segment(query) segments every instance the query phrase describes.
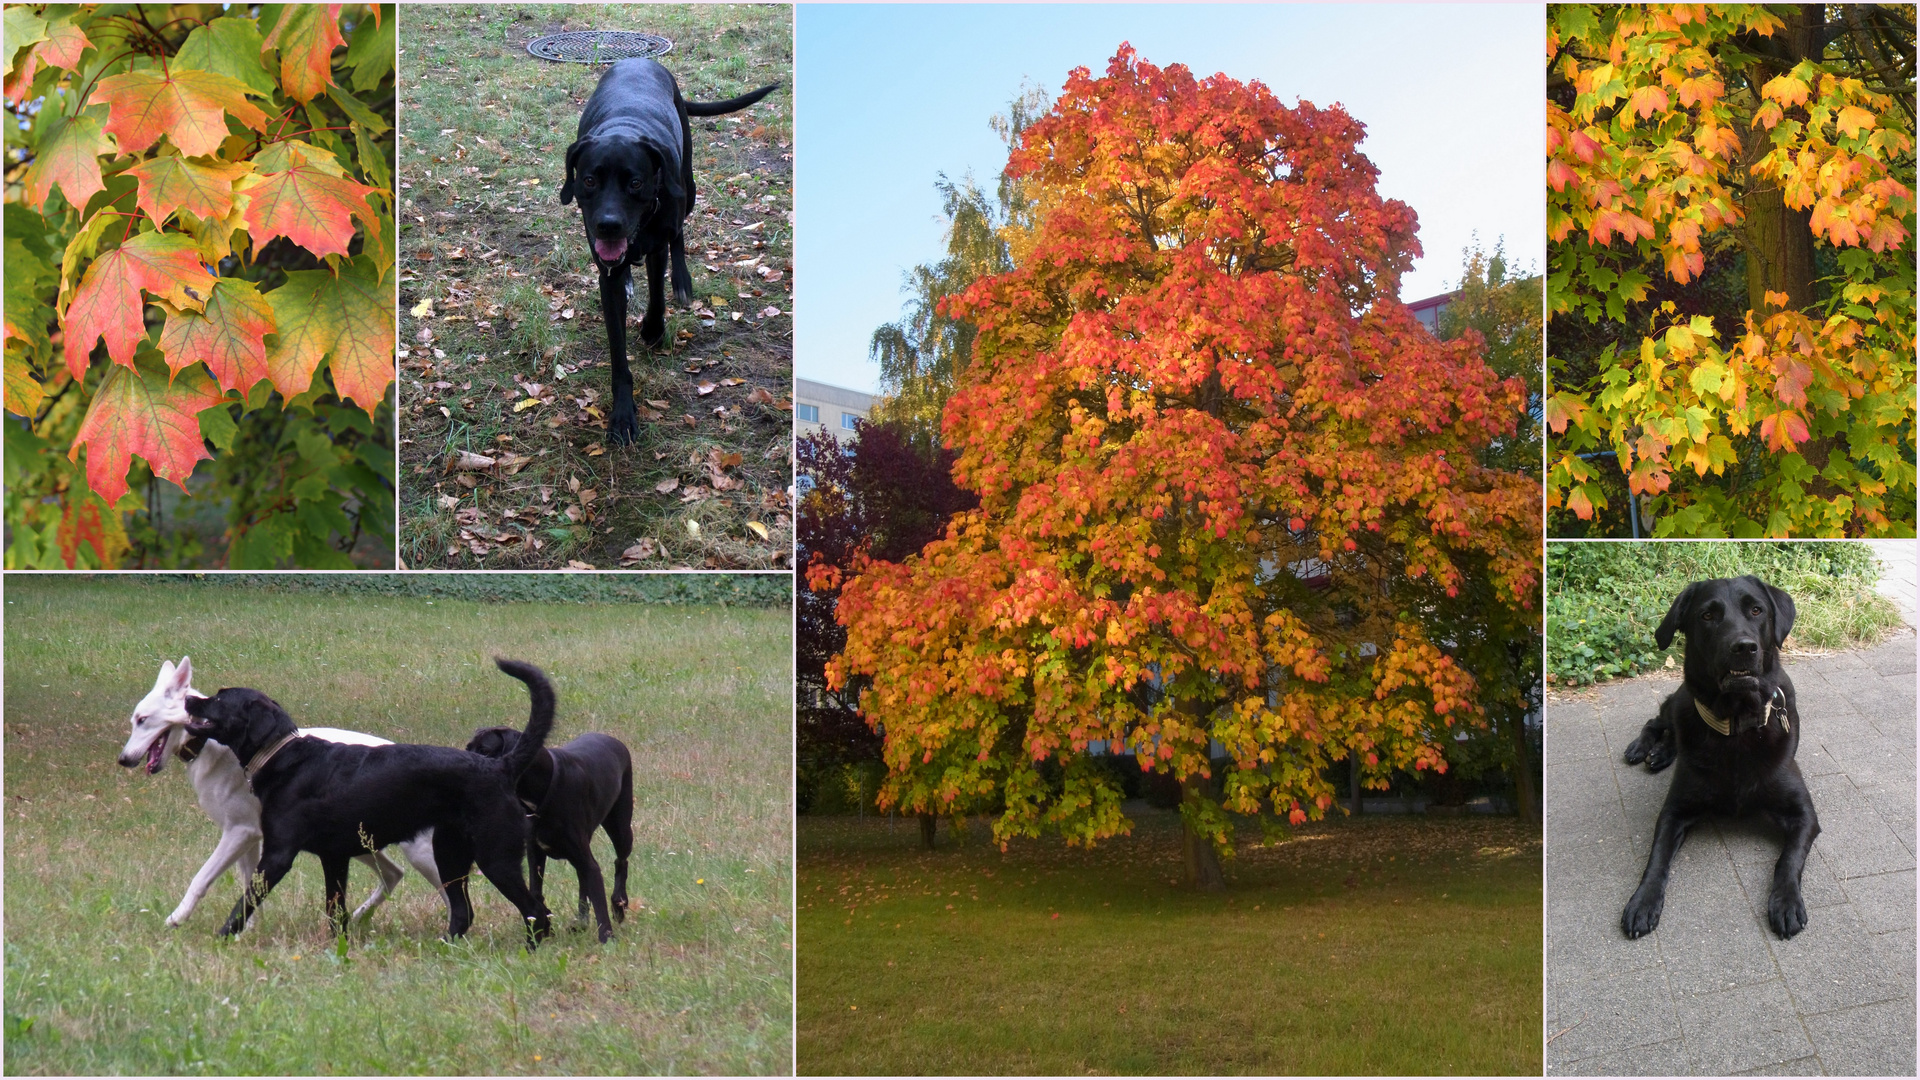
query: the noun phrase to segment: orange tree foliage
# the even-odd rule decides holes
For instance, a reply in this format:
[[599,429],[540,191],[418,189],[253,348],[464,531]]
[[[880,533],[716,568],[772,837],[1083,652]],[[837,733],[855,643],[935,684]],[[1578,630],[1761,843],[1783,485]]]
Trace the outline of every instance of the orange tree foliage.
[[[1841,6],[1829,24],[1818,6],[1696,5],[1553,5],[1549,15],[1548,192],[1550,267],[1549,504],[1587,522],[1607,506],[1602,465],[1612,456],[1632,493],[1650,497],[1659,535],[1913,535],[1915,498],[1913,16],[1911,7]],[[1714,303],[1716,263],[1732,276],[1736,260],[1745,269],[1745,303]]]
[[393,196],[390,189],[393,35],[391,6],[265,5],[256,18],[215,5],[8,8],[5,14],[9,160],[26,163],[9,177],[6,208],[5,405],[7,412],[7,566],[98,567],[192,555],[159,536],[128,536],[128,515],[146,505],[138,488],[157,478],[185,488],[197,463],[221,453],[207,487],[228,502],[228,566],[353,567],[349,552],[362,532],[390,536],[393,470],[388,389],[394,374]]
[[1113,774],[1094,761],[1095,742],[1181,781],[1188,831],[1226,849],[1230,811],[1318,819],[1335,800],[1325,767],[1353,753],[1376,788],[1395,770],[1445,768],[1441,741],[1478,715],[1475,680],[1431,631],[1431,613],[1478,581],[1496,604],[1531,609],[1537,583],[1540,490],[1536,477],[1485,468],[1476,452],[1515,427],[1526,397],[1521,379],[1499,380],[1479,358],[1480,336],[1439,342],[1397,300],[1398,278],[1418,250],[1412,209],[1375,193],[1376,168],[1355,149],[1365,129],[1339,108],[1283,107],[1263,85],[1154,67],[1123,45],[1102,79],[1076,69],[1051,112],[1027,129],[1007,168],[1037,200],[1033,229],[1014,238],[1015,270],[982,279],[945,304],[979,330],[972,362],[945,410],[944,437],[958,452],[954,476],[981,504],[953,518],[944,536],[899,563],[857,559],[851,575],[816,566],[815,587],[843,586],[837,614],[848,635],[829,680],[870,679],[861,710],[885,738],[885,804],[933,814],[1003,798],[996,838],[1055,830],[1080,843],[1128,831]]

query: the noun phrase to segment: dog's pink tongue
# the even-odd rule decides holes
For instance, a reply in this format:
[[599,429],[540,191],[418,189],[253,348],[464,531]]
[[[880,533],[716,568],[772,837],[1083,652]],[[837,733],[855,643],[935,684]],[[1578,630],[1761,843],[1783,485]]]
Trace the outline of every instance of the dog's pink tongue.
[[161,768],[163,763],[166,738],[162,736],[154,739],[150,744],[147,755],[146,772],[150,775],[157,773]]
[[629,242],[625,239],[613,240],[597,239],[592,242],[596,254],[602,261],[610,263],[617,262],[624,256]]

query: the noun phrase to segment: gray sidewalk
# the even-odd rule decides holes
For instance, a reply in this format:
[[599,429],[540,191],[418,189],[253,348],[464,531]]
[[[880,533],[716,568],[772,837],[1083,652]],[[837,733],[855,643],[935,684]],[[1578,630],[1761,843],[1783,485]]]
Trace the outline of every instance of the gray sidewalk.
[[1623,749],[1678,684],[1678,673],[1610,683],[1590,694],[1548,701],[1545,744],[1546,1072],[1550,1075],[1915,1075],[1915,637],[1910,629],[1867,651],[1787,659],[1804,727],[1798,755],[1822,826],[1802,878],[1810,925],[1790,941],[1779,940],[1766,925],[1765,905],[1780,836],[1764,823],[1718,818],[1695,829],[1674,861],[1664,914],[1658,931],[1636,942],[1624,938],[1619,919],[1645,865],[1652,828],[1671,776],[1623,764]]

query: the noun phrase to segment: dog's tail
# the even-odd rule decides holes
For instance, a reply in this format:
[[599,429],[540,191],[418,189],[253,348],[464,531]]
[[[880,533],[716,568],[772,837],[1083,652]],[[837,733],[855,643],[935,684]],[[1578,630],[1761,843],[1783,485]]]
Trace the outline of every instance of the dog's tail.
[[530,720],[522,737],[502,760],[510,775],[516,779],[526,770],[552,730],[555,714],[555,696],[550,683],[542,671],[533,664],[497,657],[495,661],[500,670],[527,684],[531,698]]
[[718,102],[701,102],[689,101],[685,102],[687,111],[690,116],[704,117],[721,115],[738,111],[754,104],[782,85],[777,82],[736,97]]

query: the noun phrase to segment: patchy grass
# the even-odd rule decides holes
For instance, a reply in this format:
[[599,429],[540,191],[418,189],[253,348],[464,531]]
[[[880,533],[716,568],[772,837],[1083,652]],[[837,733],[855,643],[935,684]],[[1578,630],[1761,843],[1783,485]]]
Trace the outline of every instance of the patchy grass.
[[[789,565],[791,542],[792,9],[774,5],[408,5],[401,12],[399,182],[401,202],[401,557],[409,567],[481,568],[590,567],[779,569]],[[642,432],[633,447],[604,446],[611,377],[596,276],[576,206],[561,206],[558,195],[580,112],[603,68],[534,60],[524,46],[545,33],[590,29],[646,30],[676,42],[665,62],[690,100],[721,100],[777,80],[783,88],[742,113],[692,121],[698,201],[686,227],[696,306],[690,311],[669,305],[666,343],[651,351],[638,338],[646,284],[639,281],[627,330]],[[463,451],[494,459],[490,468],[449,469]]]
[[[183,582],[8,576],[5,588],[5,1066],[7,1074],[213,1074],[786,1073],[791,1063],[790,613],[784,608],[722,608],[606,603],[509,603],[212,588]],[[226,876],[181,929],[162,923],[218,839],[176,761],[156,777],[114,765],[132,704],[150,687],[161,658],[191,654],[202,690],[243,684],[269,691],[302,722],[345,726],[401,740],[460,746],[481,725],[525,722],[527,694],[487,661],[495,651],[540,663],[558,689],[558,741],[592,729],[619,736],[634,752],[636,814],[629,887],[636,906],[607,947],[570,926],[577,886],[569,866],[551,863],[547,900],[560,916],[555,937],[528,956],[514,910],[490,885],[475,883],[476,928],[462,944],[444,945],[445,909],[413,873],[341,950],[325,927],[318,860],[303,855],[263,908],[257,927],[228,942],[214,937],[240,887]],[[371,874],[355,865],[348,888],[356,903],[369,892]],[[610,875],[613,855],[602,833],[595,852]]]
[[1016,842],[1003,855],[976,829],[972,843],[924,854],[913,819],[802,817],[799,827],[799,1072],[803,1074],[1065,1075],[1086,1073],[1307,1075],[1426,1074],[1539,1075],[1541,1055],[1541,847],[1539,831],[1509,819],[1368,818],[1300,827],[1283,843],[1243,842],[1229,867],[1230,891],[1209,896],[1181,888],[1178,813],[1131,808],[1135,833],[1089,851],[1054,842]]

